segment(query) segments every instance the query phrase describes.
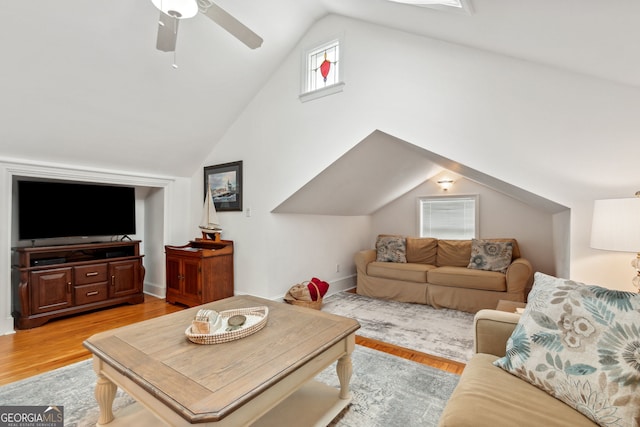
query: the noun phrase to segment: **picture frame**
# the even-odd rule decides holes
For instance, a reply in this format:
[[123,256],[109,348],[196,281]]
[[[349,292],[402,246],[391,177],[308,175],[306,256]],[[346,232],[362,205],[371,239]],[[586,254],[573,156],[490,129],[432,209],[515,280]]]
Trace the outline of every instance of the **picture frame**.
[[217,165],[213,165],[204,167],[204,197],[206,197],[207,191],[210,187],[214,204],[216,211],[242,211],[242,194],[243,190],[242,183],[242,161],[236,161]]

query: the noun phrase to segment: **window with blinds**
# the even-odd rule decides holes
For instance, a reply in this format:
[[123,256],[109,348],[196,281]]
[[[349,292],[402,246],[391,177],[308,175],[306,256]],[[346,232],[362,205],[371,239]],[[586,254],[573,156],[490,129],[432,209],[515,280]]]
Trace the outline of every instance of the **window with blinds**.
[[419,227],[419,233],[421,237],[433,237],[441,239],[462,240],[476,238],[478,235],[478,195],[470,196],[452,196],[424,197],[418,199]]

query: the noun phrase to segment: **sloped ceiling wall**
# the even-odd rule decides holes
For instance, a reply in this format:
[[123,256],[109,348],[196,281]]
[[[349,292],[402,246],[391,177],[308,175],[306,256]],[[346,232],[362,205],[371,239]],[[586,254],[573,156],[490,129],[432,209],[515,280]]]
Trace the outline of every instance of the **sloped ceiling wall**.
[[333,163],[272,211],[276,213],[286,213],[336,215],[368,215],[420,184],[427,178],[439,172],[443,169],[426,156],[424,150],[419,147],[405,143],[381,132],[375,131]]
[[386,205],[444,170],[449,170],[529,205],[534,209],[553,214],[558,213],[569,208],[478,171],[380,131],[374,131],[273,210],[274,213],[318,214],[323,215],[370,215]]

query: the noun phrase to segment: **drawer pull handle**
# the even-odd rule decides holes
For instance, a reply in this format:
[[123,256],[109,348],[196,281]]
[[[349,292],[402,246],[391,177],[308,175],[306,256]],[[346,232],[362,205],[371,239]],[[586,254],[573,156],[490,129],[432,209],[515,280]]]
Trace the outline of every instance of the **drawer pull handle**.
[[100,273],[96,272],[88,272],[87,274],[86,272],[86,277],[91,277],[96,276]]
[[87,297],[97,295],[99,294],[99,291],[93,291],[91,292],[87,292],[86,295]]

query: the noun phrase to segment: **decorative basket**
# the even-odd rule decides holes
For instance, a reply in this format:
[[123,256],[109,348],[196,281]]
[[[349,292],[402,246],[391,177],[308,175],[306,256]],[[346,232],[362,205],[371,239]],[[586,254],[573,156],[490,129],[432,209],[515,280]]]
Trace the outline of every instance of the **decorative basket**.
[[[196,334],[191,332],[191,325],[186,329],[185,334],[190,341],[199,344],[217,344],[232,341],[246,337],[260,330],[266,325],[268,316],[268,307],[264,306],[255,307],[222,311],[219,314],[222,319],[222,325],[218,330],[210,334]],[[229,318],[236,315],[244,315],[247,319],[245,324],[238,329],[227,332],[227,322]]]
[[301,284],[312,284],[316,289],[317,300],[313,301],[306,301],[291,299],[286,300],[289,304],[320,310],[323,302],[323,298],[317,285],[313,282],[310,281],[306,281]]

